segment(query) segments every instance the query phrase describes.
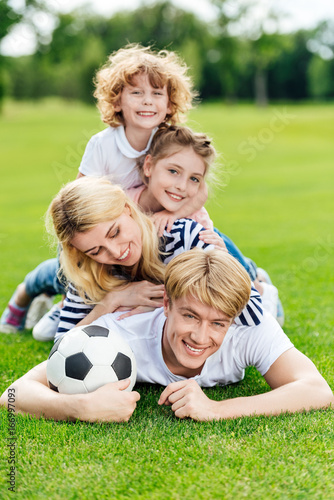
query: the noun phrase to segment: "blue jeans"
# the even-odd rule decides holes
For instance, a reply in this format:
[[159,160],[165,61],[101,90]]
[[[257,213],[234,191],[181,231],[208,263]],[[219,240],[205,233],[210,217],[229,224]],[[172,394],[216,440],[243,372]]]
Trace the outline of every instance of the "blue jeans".
[[218,229],[214,228],[214,230],[223,240],[226,246],[228,253],[237,259],[240,263],[246,270],[250,277],[253,282],[256,278],[257,274],[257,267],[255,263],[251,259],[244,256],[238,248],[229,237],[220,232]]
[[43,262],[32,271],[26,275],[24,282],[26,289],[26,293],[33,298],[43,293],[45,293],[51,296],[61,294],[66,294],[64,280],[59,278],[58,274],[59,268],[59,261],[57,257]]

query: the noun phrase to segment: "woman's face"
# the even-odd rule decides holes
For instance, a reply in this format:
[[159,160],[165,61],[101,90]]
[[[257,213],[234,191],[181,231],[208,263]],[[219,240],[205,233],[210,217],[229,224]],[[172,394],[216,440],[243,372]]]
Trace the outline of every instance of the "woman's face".
[[113,265],[132,266],[139,262],[142,252],[142,241],[140,229],[138,225],[130,215],[130,210],[126,207],[121,216],[114,220],[99,223],[93,228],[83,233],[76,233],[71,243],[75,248],[88,256],[96,262],[109,265]]

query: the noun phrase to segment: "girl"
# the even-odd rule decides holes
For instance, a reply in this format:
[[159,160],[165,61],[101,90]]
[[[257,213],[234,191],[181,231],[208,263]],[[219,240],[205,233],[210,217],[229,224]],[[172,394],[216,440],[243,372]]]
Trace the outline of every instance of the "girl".
[[[215,158],[215,151],[209,139],[205,134],[197,133],[186,127],[162,125],[156,133],[152,141],[148,154],[141,157],[137,162],[137,167],[144,185],[127,190],[128,195],[147,213],[152,213],[160,236],[167,227],[167,232],[176,219],[185,215],[184,211],[189,210],[193,201],[195,210],[201,184],[203,184],[210,173],[209,169]],[[278,297],[277,289],[272,285],[269,277],[265,271],[257,268],[253,261],[245,257],[229,238],[215,229],[207,211],[203,207],[199,210],[195,211],[188,217],[202,224],[207,229],[199,234],[199,238],[209,244],[213,244],[217,247],[224,248],[240,262],[247,271],[261,295],[264,307],[270,311],[282,326],[284,319],[283,310]]]

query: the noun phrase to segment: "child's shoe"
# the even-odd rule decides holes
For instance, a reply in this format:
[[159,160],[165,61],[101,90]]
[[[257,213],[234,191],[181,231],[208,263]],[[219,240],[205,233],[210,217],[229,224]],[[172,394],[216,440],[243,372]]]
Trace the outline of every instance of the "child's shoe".
[[25,329],[32,329],[39,321],[53,306],[53,302],[52,298],[44,294],[41,294],[33,299],[28,312],[25,324]]
[[7,334],[12,333],[16,333],[24,328],[25,316],[26,316],[27,308],[23,308],[19,307],[14,303],[9,303],[2,315],[0,321],[0,333],[5,333]]
[[[257,268],[257,278],[261,283],[264,289],[264,293],[261,297],[264,307],[272,313],[281,327],[284,325],[284,310],[280,298],[279,299],[277,288],[273,286],[269,274],[265,270],[261,268]],[[275,290],[269,288],[271,285]],[[274,305],[276,302],[276,306]]]
[[55,304],[48,313],[43,316],[33,329],[32,334],[35,339],[39,341],[46,341],[53,340],[57,330],[60,318],[60,314],[61,310],[58,304]]

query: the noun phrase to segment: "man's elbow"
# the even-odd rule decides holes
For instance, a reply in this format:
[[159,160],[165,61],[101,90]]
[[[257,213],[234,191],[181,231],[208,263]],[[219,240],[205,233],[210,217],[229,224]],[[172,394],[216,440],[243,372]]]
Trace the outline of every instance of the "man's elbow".
[[334,408],[334,396],[332,391],[330,387],[323,377],[319,376],[316,380],[314,380],[310,389],[311,393],[315,396],[317,401],[315,408],[327,408],[329,407]]
[[8,408],[9,399],[13,399],[10,396],[9,392],[11,389],[15,389],[11,386],[10,387],[6,389],[3,393],[0,398],[0,407],[4,407]]

